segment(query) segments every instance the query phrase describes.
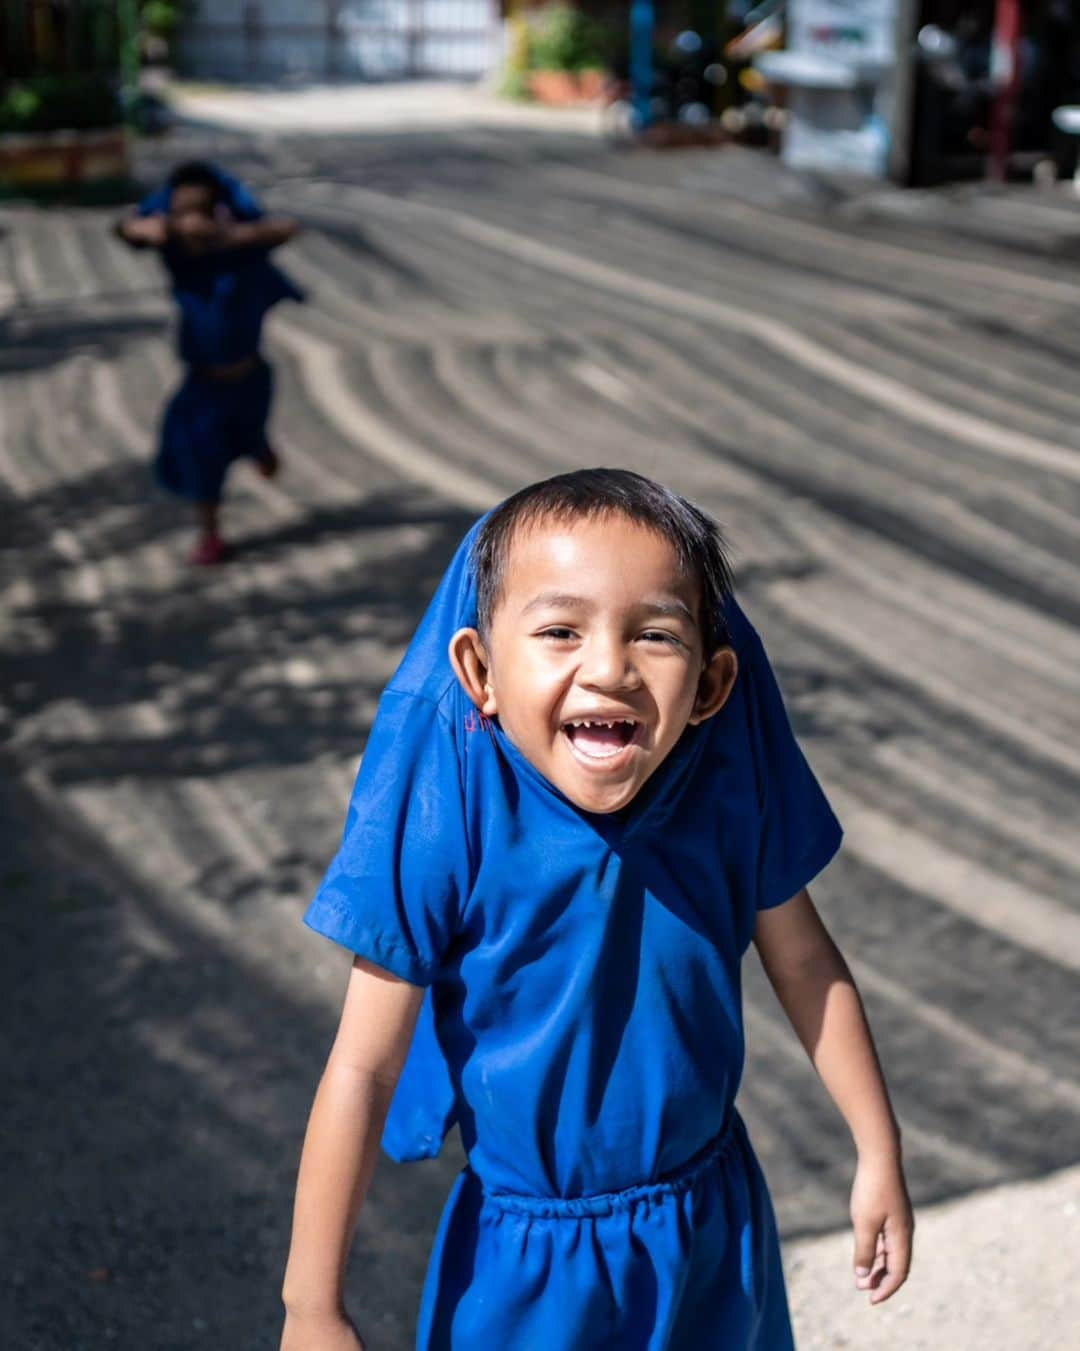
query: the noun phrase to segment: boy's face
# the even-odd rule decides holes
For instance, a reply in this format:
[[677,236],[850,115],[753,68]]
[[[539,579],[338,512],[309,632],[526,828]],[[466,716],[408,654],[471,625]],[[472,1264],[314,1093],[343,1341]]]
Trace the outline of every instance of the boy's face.
[[206,252],[218,232],[215,195],[209,186],[200,184],[182,184],[173,189],[170,196],[167,221],[170,234],[182,243],[185,249],[193,253]]
[[512,542],[502,593],[492,619],[488,652],[473,630],[461,630],[451,643],[451,656],[461,681],[485,714],[498,717],[503,730],[520,752],[578,807],[596,813],[611,813],[627,805],[669,754],[689,722],[700,722],[720,708],[735,678],[735,655],[725,648],[706,664],[698,621],[698,583],[679,568],[674,549],[663,537],[618,514],[570,523],[540,523],[519,533]]

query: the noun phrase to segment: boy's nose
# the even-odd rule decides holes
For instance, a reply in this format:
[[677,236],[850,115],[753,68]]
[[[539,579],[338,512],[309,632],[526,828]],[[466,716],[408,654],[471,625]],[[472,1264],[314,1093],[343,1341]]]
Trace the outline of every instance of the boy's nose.
[[621,641],[597,639],[588,643],[583,652],[578,679],[580,684],[589,688],[605,690],[622,689],[636,686],[639,682],[639,675],[631,660],[628,648]]

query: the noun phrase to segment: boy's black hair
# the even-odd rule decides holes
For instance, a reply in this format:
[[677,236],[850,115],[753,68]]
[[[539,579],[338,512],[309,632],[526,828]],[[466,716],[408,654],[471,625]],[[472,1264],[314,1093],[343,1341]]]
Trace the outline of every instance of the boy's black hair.
[[524,488],[496,508],[480,528],[470,556],[477,584],[478,629],[486,641],[496,606],[500,598],[513,539],[522,528],[545,520],[568,522],[619,513],[669,540],[683,569],[697,577],[700,594],[699,626],[707,659],[729,640],[723,607],[733,588],[732,572],[718,523],[693,504],[660,484],[630,470],[595,467],[562,474]]
[[170,173],[167,182],[170,191],[180,187],[189,186],[207,188],[211,194],[211,201],[214,205],[225,199],[225,189],[219,176],[211,164],[205,161],[190,160],[177,165]]

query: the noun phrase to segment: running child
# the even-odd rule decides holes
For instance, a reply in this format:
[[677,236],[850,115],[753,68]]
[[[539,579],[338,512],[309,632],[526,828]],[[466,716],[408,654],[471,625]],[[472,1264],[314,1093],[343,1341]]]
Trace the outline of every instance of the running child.
[[212,164],[194,161],[177,166],[165,184],[116,225],[117,233],[129,246],[157,248],[170,277],[180,315],[179,355],[188,368],[184,380],[165,410],[154,469],[163,488],[195,503],[199,534],[190,561],[201,566],[224,562],[229,551],[220,531],[220,503],[226,477],[233,461],[246,456],[266,478],[278,472],[279,460],[265,433],[272,397],[272,369],[260,352],[261,327],[268,310],[281,299],[303,300],[303,293],[268,258],[269,251],[293,238],[298,227],[292,219],[267,217],[256,199],[242,184]]
[[774,1218],[767,1187],[734,1104],[744,1059],[739,962],[752,941],[788,1018],[849,1126],[858,1159],[851,1199],[855,1286],[877,1304],[898,1290],[908,1272],[913,1222],[902,1168],[899,1134],[857,990],[806,889],[838,849],[842,832],[794,737],[762,643],[735,601],[718,528],[702,511],[663,487],[630,471],[595,469],[562,475],[517,492],[475,525],[460,547],[379,706],[351,803],[343,842],[305,921],[355,954],[339,1029],[315,1099],[301,1161],[284,1295],[283,1351],[355,1351],[362,1343],[346,1309],[343,1281],[348,1249],[381,1141],[399,1160],[434,1155],[455,1121],[469,1159],[450,1196],[435,1240],[420,1311],[417,1346],[428,1351],[788,1351],[793,1345]]

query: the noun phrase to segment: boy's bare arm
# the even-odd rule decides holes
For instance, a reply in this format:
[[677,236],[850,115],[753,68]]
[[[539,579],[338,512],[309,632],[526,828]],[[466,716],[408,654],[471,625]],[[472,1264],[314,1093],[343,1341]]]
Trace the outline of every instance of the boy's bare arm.
[[130,246],[136,248],[163,247],[167,239],[167,223],[165,215],[160,213],[144,216],[133,213],[121,218],[115,223],[114,230],[118,237]]
[[220,246],[232,248],[254,248],[271,249],[290,241],[298,232],[298,224],[294,219],[286,217],[264,217],[251,221],[240,221],[229,218],[221,225]]
[[753,938],[766,973],[791,1024],[850,1129],[859,1158],[851,1204],[855,1241],[856,1286],[871,1291],[871,1302],[878,1303],[892,1295],[906,1279],[910,1264],[913,1218],[902,1171],[900,1135],[858,990],[844,959],[823,924],[805,888],[785,904],[760,912]]
[[163,248],[171,236],[182,242],[194,242],[204,247],[240,249],[273,249],[294,238],[299,228],[295,220],[285,217],[264,217],[251,221],[234,220],[227,210],[222,210],[217,218],[190,216],[172,222],[163,212],[142,216],[133,212],[119,219],[113,228],[120,239],[134,248]]
[[355,958],[339,1027],[311,1112],[298,1177],[291,1244],[283,1289],[286,1318],[281,1350],[359,1346],[345,1312],[343,1287],[346,1262],[360,1208],[375,1170],[384,1120],[412,1038],[423,995],[420,989],[363,960]]

